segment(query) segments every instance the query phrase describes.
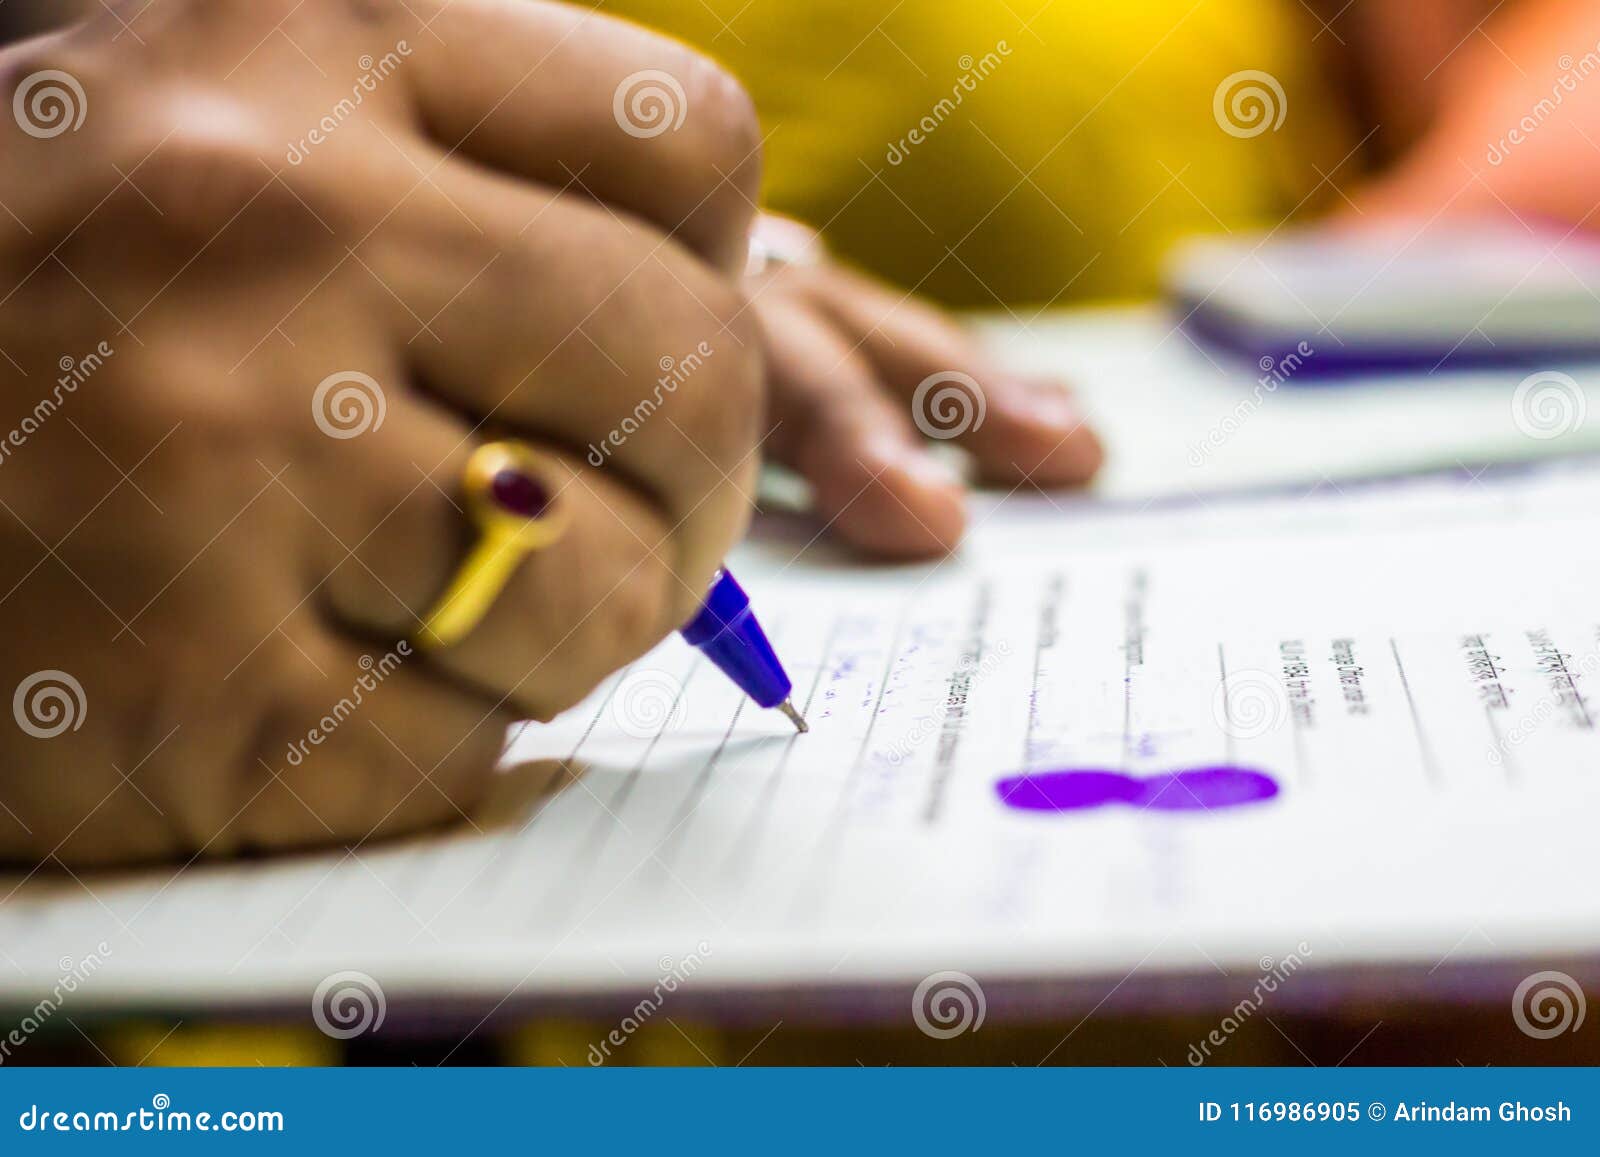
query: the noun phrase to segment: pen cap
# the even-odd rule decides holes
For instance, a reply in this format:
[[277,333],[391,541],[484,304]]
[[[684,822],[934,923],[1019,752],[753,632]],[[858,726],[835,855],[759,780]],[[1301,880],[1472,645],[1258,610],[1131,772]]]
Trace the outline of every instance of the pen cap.
[[684,638],[699,650],[762,708],[772,708],[790,697],[792,686],[760,625],[752,613],[748,597],[733,576],[724,570],[717,574],[701,611],[680,631]]

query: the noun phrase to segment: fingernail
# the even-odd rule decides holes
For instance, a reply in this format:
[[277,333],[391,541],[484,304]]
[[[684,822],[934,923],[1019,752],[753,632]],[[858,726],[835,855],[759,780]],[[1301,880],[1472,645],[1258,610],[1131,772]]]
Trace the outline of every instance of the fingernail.
[[876,472],[893,471],[919,486],[956,491],[964,490],[964,482],[957,469],[944,459],[896,437],[882,436],[873,438],[864,445],[861,454],[861,463]]
[[921,485],[950,489],[961,488],[962,481],[954,469],[945,461],[923,451],[911,450],[902,452],[895,464],[905,474]]
[[1046,387],[1033,387],[1019,407],[1023,415],[1038,423],[1069,430],[1083,423],[1083,413],[1072,397],[1063,391]]

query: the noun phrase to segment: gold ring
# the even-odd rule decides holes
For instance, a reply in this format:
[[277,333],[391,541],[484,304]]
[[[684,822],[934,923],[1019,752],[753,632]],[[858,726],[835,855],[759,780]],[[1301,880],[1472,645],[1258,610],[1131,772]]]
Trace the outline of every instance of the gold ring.
[[546,480],[546,470],[534,450],[523,442],[507,440],[483,445],[469,457],[461,479],[461,493],[469,515],[480,537],[431,611],[426,615],[414,641],[421,650],[450,646],[466,636],[486,615],[524,557],[555,542],[565,531],[570,520]]

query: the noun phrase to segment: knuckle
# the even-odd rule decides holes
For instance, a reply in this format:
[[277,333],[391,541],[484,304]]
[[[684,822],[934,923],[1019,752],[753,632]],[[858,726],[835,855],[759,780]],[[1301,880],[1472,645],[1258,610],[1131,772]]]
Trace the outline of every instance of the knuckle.
[[[118,255],[146,241],[209,244],[226,230],[229,243],[253,237],[263,253],[282,252],[284,240],[296,244],[328,232],[325,222],[350,197],[332,197],[325,188],[294,189],[277,175],[285,169],[283,111],[194,72],[180,74],[137,56],[134,48],[69,37],[44,43],[8,60],[1,81],[14,81],[18,94],[36,77],[32,92],[43,104],[16,118],[18,135],[45,136],[82,127],[73,150],[52,150],[49,166],[8,175],[27,183],[0,191],[5,197],[25,195],[50,232],[122,235],[115,247],[100,247]],[[168,40],[180,34],[162,29]]]
[[671,43],[655,55],[665,67],[642,70],[626,78],[616,94],[619,122],[633,135],[651,137],[653,159],[663,163],[661,186],[665,195],[679,206],[684,219],[672,223],[689,239],[723,256],[741,243],[759,198],[762,171],[761,132],[754,104],[742,86],[719,65],[685,47]]
[[239,462],[252,462],[273,439],[272,421],[281,421],[274,396],[233,384],[226,372],[202,353],[189,349],[182,333],[164,334],[152,329],[147,346],[118,349],[106,378],[138,400],[116,405],[104,418],[95,414],[94,436],[128,452],[164,438],[162,453],[151,456],[147,468],[157,471],[169,460],[181,463],[180,469],[198,469],[187,481],[236,474]]
[[202,193],[214,182],[233,193],[248,179],[258,187],[264,175],[261,165],[266,149],[266,135],[255,111],[245,104],[211,94],[195,94],[173,98],[158,119],[166,124],[152,127],[161,134],[144,168],[152,175],[179,189],[191,184],[200,184]]
[[[641,546],[635,561],[634,579],[623,582],[597,602],[596,627],[605,637],[596,641],[601,653],[617,656],[623,663],[636,658],[658,642],[669,627],[670,588],[674,581],[665,563],[645,552]],[[593,674],[594,683],[606,673],[603,669]]]
[[748,308],[742,295],[729,289],[710,302],[717,324],[716,332],[698,348],[707,352],[703,365],[712,371],[707,387],[699,393],[701,404],[695,418],[696,433],[704,440],[701,447],[723,471],[747,457],[754,446],[764,405],[764,365],[760,350],[760,334],[754,311]]
[[594,583],[573,584],[568,580],[542,583],[541,609],[530,611],[529,631],[550,632],[552,607],[556,608],[554,621],[560,628],[556,641],[538,657],[537,664],[517,690],[516,700],[537,719],[546,720],[582,702],[609,674],[644,654],[672,628],[676,602],[673,590],[679,585],[661,552],[649,549],[634,533],[649,533],[645,519],[635,519],[633,534],[620,528],[575,548],[569,559],[581,573],[598,576]]
[[620,663],[630,660],[651,647],[669,628],[665,595],[672,577],[659,548],[660,528],[645,514],[646,504],[630,496],[626,501],[614,501],[607,514],[616,524],[580,548],[592,565],[587,571],[607,578],[585,592],[579,592],[573,607],[574,619],[590,637],[579,642],[578,650],[598,656],[588,672],[591,684]]
[[759,191],[761,148],[761,134],[758,115],[752,99],[740,82],[718,64],[696,54],[686,53],[691,58],[686,68],[691,78],[690,114],[699,122],[693,140],[699,152],[699,158],[735,184],[734,193],[743,193],[753,200]]
[[[759,326],[741,293],[706,270],[683,263],[668,282],[650,282],[651,286],[688,289],[669,297],[672,313],[659,321],[659,328],[634,352],[625,383],[618,388],[616,413],[625,415],[620,432],[642,439],[632,457],[678,517],[695,507],[734,464],[750,455],[764,400]],[[592,444],[616,443],[609,433]],[[591,465],[602,465],[601,458],[590,457]]]
[[[341,239],[360,235],[381,212],[371,191],[377,183],[358,157],[338,169],[285,166],[282,133],[274,133],[254,108],[211,100],[212,113],[178,108],[165,117],[170,130],[129,161],[124,171],[137,165],[139,197],[128,206],[146,229],[155,230],[186,257],[202,249],[233,260],[293,262],[321,252]],[[159,216],[149,212],[146,205],[156,206]]]
[[715,93],[707,102],[711,106],[698,137],[698,153],[709,187],[695,212],[713,233],[719,234],[723,244],[736,250],[739,262],[743,261],[745,239],[756,212],[762,177],[761,134],[754,107],[744,89],[719,69],[712,70],[718,79],[704,87]]
[[[176,99],[161,119],[171,126],[155,141],[130,145],[128,162],[140,166],[138,180],[141,191],[160,211],[159,224],[164,230],[209,241],[236,220],[247,204],[255,214],[296,210],[295,217],[306,215],[288,191],[273,180],[273,169],[266,160],[274,151],[256,113],[245,106],[205,96]],[[297,220],[288,235],[300,230]]]

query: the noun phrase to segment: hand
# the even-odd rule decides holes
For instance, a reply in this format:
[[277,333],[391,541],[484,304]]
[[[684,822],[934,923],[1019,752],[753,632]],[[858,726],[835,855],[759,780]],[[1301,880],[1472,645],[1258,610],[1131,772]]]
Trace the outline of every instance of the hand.
[[[687,619],[747,518],[761,405],[759,338],[737,290],[758,176],[757,129],[748,101],[728,78],[685,50],[632,27],[560,5],[459,0],[157,0],[0,54],[5,99],[27,87],[18,118],[0,117],[0,375],[7,391],[0,423],[0,691],[15,701],[0,737],[0,857],[23,861],[100,862],[355,841],[458,817],[484,789],[513,717],[549,718]],[[506,436],[538,448],[572,524],[560,541],[524,561],[486,619],[457,646],[425,653],[407,645],[474,541],[456,487],[474,446]],[[653,68],[679,82],[686,115],[673,132],[628,132],[613,98],[627,78]],[[666,358],[694,367],[659,391]]]
[[932,556],[955,549],[966,523],[963,479],[927,448],[946,439],[968,451],[980,479],[1007,488],[1024,485],[1046,488],[1085,484],[1104,461],[1100,443],[1061,383],[1000,370],[955,323],[930,306],[826,260],[808,230],[782,219],[764,218],[758,227],[754,253],[769,247],[801,258],[754,269],[746,284],[766,342],[773,429],[765,449],[805,477],[812,487],[819,516],[841,537],[868,555],[894,559]]
[[[1441,0],[1453,13],[1466,39],[1445,31],[1445,51],[1413,61],[1416,50],[1399,58],[1406,72],[1388,77],[1396,100],[1416,101],[1416,77],[1428,71],[1433,105],[1426,128],[1412,148],[1365,189],[1354,193],[1355,206],[1340,212],[1339,226],[1380,225],[1399,218],[1414,227],[1437,223],[1448,229],[1457,218],[1495,219],[1514,229],[1596,230],[1595,195],[1600,182],[1600,86],[1593,83],[1596,38],[1593,5],[1580,0],[1535,0],[1507,6]],[[1420,21],[1410,7],[1373,5],[1369,14],[1376,38],[1391,46],[1404,46]],[[1392,119],[1383,105],[1385,126]]]

